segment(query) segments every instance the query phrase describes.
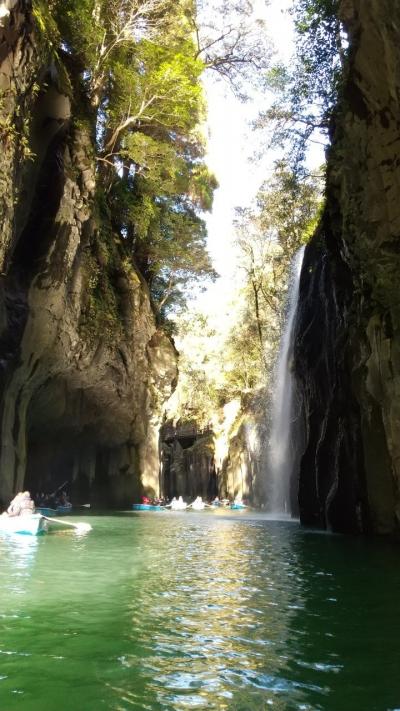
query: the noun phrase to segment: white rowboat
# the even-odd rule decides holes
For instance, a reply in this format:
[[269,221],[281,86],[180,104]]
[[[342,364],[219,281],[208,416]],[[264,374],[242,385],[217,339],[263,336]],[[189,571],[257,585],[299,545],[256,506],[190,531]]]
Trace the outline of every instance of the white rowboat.
[[91,525],[87,523],[81,522],[76,523],[68,522],[64,520],[54,519],[44,516],[39,513],[28,514],[11,517],[12,516],[0,516],[0,532],[13,533],[29,535],[40,535],[50,531],[74,529],[78,532],[82,533],[91,530]]

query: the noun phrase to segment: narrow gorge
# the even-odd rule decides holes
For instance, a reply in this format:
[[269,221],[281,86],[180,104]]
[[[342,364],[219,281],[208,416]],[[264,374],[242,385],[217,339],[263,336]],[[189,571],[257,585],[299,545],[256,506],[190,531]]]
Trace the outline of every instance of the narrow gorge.
[[0,0],[0,711],[400,711],[399,571],[400,491],[400,0]]
[[[167,406],[185,367],[173,340],[165,308],[190,273],[216,278],[204,249],[205,227],[199,212],[210,209],[217,182],[203,164],[204,147],[196,133],[204,112],[198,81],[203,68],[188,54],[184,68],[172,64],[159,79],[173,52],[154,18],[144,20],[150,38],[156,25],[162,61],[141,38],[121,51],[122,39],[95,36],[98,58],[79,35],[80,14],[71,2],[64,12],[38,1],[5,0],[0,7],[1,170],[0,381],[0,498],[4,506],[18,489],[51,490],[67,481],[73,498],[102,507],[126,507],[141,496],[171,495],[244,497],[257,507],[299,510],[302,523],[342,532],[397,533],[400,524],[399,467],[398,248],[398,101],[399,63],[397,13],[389,1],[342,0],[337,10],[345,48],[337,103],[330,120],[325,202],[318,225],[305,247],[294,336],[294,358],[289,365],[300,392],[305,441],[299,464],[290,465],[290,441],[279,456],[286,420],[292,418],[287,392],[282,412],[273,414],[273,390],[286,387],[289,374],[277,385],[272,364],[278,353],[290,255],[306,240],[304,235],[315,214],[315,195],[290,247],[273,243],[271,261],[255,263],[256,243],[242,241],[242,257],[254,316],[246,331],[244,306],[228,345],[233,354],[219,382],[196,385],[180,411]],[[277,235],[274,212],[285,203],[285,193],[278,200],[265,190],[257,199],[265,202],[264,231]],[[271,493],[272,470],[281,471],[281,465],[291,469],[290,508],[277,480],[275,502]],[[154,91],[148,104],[143,99],[135,113],[122,92],[143,79],[143,92]],[[169,81],[183,93],[167,88],[153,115],[145,111],[161,99],[151,82]],[[276,174],[282,185],[289,180],[283,164]],[[243,228],[248,240],[254,219],[251,215]],[[129,77],[122,74],[122,62],[132,61]],[[188,50],[185,29],[176,44]],[[203,396],[202,414],[193,401]]]

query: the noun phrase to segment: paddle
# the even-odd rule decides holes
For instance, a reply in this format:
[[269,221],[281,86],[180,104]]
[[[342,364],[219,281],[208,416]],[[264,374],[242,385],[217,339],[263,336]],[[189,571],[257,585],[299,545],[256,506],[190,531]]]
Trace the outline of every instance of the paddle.
[[84,522],[74,523],[68,522],[64,520],[57,519],[46,516],[43,516],[43,518],[51,522],[59,523],[60,524],[70,526],[81,532],[88,531],[92,530],[92,526],[88,523]]

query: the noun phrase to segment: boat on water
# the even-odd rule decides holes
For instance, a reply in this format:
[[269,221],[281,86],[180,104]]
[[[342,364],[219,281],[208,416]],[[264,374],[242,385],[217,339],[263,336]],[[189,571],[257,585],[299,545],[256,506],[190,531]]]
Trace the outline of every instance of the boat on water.
[[55,508],[46,507],[40,506],[36,507],[36,511],[44,516],[48,516],[50,517],[70,514],[72,511],[72,504],[68,504],[66,505],[60,505]]
[[188,506],[186,502],[183,500],[182,496],[179,496],[179,498],[173,497],[173,498],[170,503],[166,505],[166,508],[171,508],[169,509],[177,511],[182,510],[186,510]]
[[230,504],[230,509],[233,510],[243,510],[248,508],[249,507],[245,504],[241,502],[232,502],[234,503]]
[[36,512],[44,516],[52,517],[57,515],[57,510],[52,508],[46,507],[36,507]]
[[33,513],[31,514],[24,514],[17,516],[8,516],[4,515],[0,516],[0,532],[15,534],[36,535],[41,535],[48,532],[63,531],[73,528],[76,532],[83,532],[91,530],[91,525],[83,522],[75,523],[49,518],[39,513]]
[[207,507],[206,506],[205,502],[201,499],[203,498],[199,496],[190,504],[189,504],[188,508],[199,511],[203,510]]
[[136,511],[161,511],[165,509],[165,507],[160,505],[153,504],[149,504],[139,503],[138,504],[134,504],[132,505],[132,509]]
[[46,533],[48,530],[48,520],[38,512],[34,514],[30,514],[15,516],[0,516],[0,532],[13,533],[32,535],[38,535]]
[[57,515],[61,515],[70,514],[72,510],[72,504],[70,503],[63,505],[58,505],[56,509],[56,511]]

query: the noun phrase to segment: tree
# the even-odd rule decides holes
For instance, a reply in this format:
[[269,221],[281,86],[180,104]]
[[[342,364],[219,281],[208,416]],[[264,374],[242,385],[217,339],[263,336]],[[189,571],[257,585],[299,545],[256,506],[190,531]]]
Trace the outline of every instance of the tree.
[[299,178],[284,161],[278,161],[272,177],[262,185],[253,208],[238,210],[236,223],[237,243],[240,255],[240,268],[244,275],[244,285],[242,291],[242,319],[231,336],[232,354],[236,352],[237,370],[241,369],[243,347],[251,357],[251,365],[246,361],[247,372],[256,374],[253,380],[259,384],[270,376],[283,325],[284,307],[287,285],[287,277],[294,254],[307,241],[314,231],[321,208],[321,184],[314,178]]
[[206,248],[206,233],[202,213],[211,208],[216,181],[204,163],[205,147],[199,127],[206,114],[200,77],[205,68],[192,39],[189,19],[195,10],[188,0],[176,2],[169,0],[84,0],[80,3],[67,0],[56,4],[56,16],[60,33],[60,52],[73,73],[78,68],[83,106],[92,128],[98,165],[98,186],[103,205],[103,214],[108,214],[114,232],[119,233],[123,243],[148,282],[158,316],[162,319],[182,295],[183,284],[215,277]]
[[277,98],[270,108],[260,115],[257,125],[262,128],[267,127],[272,134],[271,145],[286,149],[293,169],[299,170],[303,166],[308,146],[311,141],[323,142],[327,141],[331,116],[336,103],[346,57],[347,45],[345,35],[338,17],[338,0],[295,0],[291,13],[294,21],[296,50],[294,58],[289,68],[279,63],[269,70],[267,81],[269,88]]
[[271,46],[264,21],[255,17],[253,4],[247,0],[234,1],[228,0],[197,0],[197,11],[190,18],[190,24],[194,32],[196,47],[196,57],[201,58],[206,69],[211,70],[216,76],[225,80],[236,95],[242,99],[248,99],[252,87],[265,87],[265,75],[271,59]]

